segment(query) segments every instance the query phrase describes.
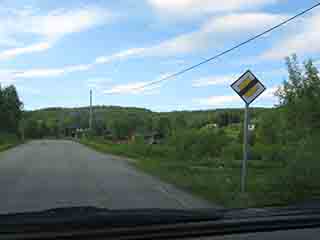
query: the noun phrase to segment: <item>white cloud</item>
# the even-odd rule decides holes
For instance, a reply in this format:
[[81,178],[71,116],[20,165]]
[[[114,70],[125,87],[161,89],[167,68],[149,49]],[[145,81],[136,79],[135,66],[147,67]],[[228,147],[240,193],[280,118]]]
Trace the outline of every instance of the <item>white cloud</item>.
[[93,89],[100,90],[104,89],[108,86],[106,85],[109,84],[112,82],[112,79],[108,78],[92,78],[94,79],[90,79],[86,81],[86,83],[88,87]]
[[[158,44],[145,49],[145,55],[148,56],[174,56],[178,54],[182,54],[189,53],[196,50],[200,50],[206,48],[208,45],[208,39],[206,35],[201,31],[196,31],[190,33],[182,34],[178,36],[164,41]],[[214,44],[213,42],[210,44]]]
[[[87,6],[81,8],[68,10],[64,9],[57,9],[44,14],[35,9],[11,9],[6,12],[5,16],[0,17],[1,26],[0,31],[1,38],[4,39],[0,44],[12,46],[23,45],[15,48],[5,50],[0,53],[0,60],[12,58],[18,55],[48,50],[50,48],[59,40],[66,35],[77,32],[84,31],[95,26],[110,22],[115,17],[109,10],[100,8],[95,6]],[[38,43],[28,44],[19,44],[19,42],[23,42],[26,36]]]
[[109,56],[101,56],[96,58],[95,63],[98,64],[103,64],[111,62],[117,60],[126,59],[132,56],[137,56],[142,55],[145,51],[147,49],[143,48],[129,48],[131,49],[124,50],[117,53],[113,54]]
[[103,93],[108,94],[139,94],[146,93],[144,94],[157,93],[153,91],[156,89],[161,87],[160,86],[159,84],[149,85],[147,84],[151,84],[154,81],[142,81],[138,82],[134,82],[132,83],[122,84],[116,85],[111,88],[107,90],[103,91]]
[[264,53],[260,57],[263,59],[281,59],[291,54],[295,53],[300,55],[310,53],[320,53],[320,44],[319,46],[320,38],[320,30],[319,32],[320,24],[320,13],[317,13],[298,24],[296,28],[288,33],[285,38],[281,40],[277,43],[270,49]]
[[239,103],[242,101],[239,96],[235,95],[229,95],[231,96],[225,95],[227,96],[213,96],[205,98],[194,99],[193,101],[198,104],[201,105],[208,106],[219,107],[224,106],[230,104]]
[[[249,32],[256,31],[260,28],[270,25],[283,18],[283,16],[264,13],[242,13],[238,14],[235,14],[213,18],[208,21],[196,31],[180,35],[171,39],[166,40],[152,46],[147,47],[133,48],[126,49],[107,56],[103,56],[97,57],[91,64],[83,64],[58,68],[36,69],[32,69],[23,71],[19,74],[15,74],[15,77],[42,77],[57,76],[68,73],[79,71],[86,71],[99,64],[105,64],[121,60],[125,60],[129,58],[146,57],[158,57],[171,56],[179,54],[186,54],[196,50],[203,49],[214,44],[223,44],[224,38],[230,38],[230,34],[234,34],[240,31],[248,34]],[[4,59],[19,54],[37,51],[41,51],[50,48],[53,43],[51,42],[44,42],[27,47],[17,48],[0,53],[0,58]],[[258,22],[259,24],[252,26],[246,22],[250,20],[252,22]],[[57,34],[62,34],[56,30],[52,30],[53,31],[47,35]],[[72,29],[72,27],[67,27],[68,31],[75,31],[82,28]],[[214,37],[219,36],[220,38],[217,43],[212,36]],[[62,14],[50,14],[56,17]],[[91,25],[87,23],[83,27]],[[75,16],[82,15],[83,14],[75,14]],[[235,30],[233,32],[233,25],[235,26]],[[67,32],[67,30],[63,30],[62,32]]]
[[[172,56],[172,55],[189,53],[198,50],[205,49],[212,46],[222,45],[233,35],[240,34],[247,35],[251,33],[255,33],[260,30],[264,29],[282,21],[287,16],[283,15],[257,12],[255,13],[241,13],[216,17],[211,18],[207,21],[196,31],[179,35],[179,36],[164,41],[159,44],[144,49],[144,55],[151,56]],[[256,24],[247,24],[252,22]]]
[[[241,13],[222,16],[212,18],[207,21],[195,31],[181,34],[175,37],[163,41],[157,44],[141,48],[132,48],[107,56],[101,56],[96,59],[96,63],[108,63],[115,60],[126,59],[133,57],[154,57],[175,56],[181,54],[186,54],[194,51],[206,49],[211,46],[223,45],[231,36],[231,34],[235,35],[240,33],[247,35],[280,22],[287,17],[284,15],[256,12],[254,13]],[[253,22],[256,24],[247,24]]]
[[276,99],[277,97],[275,95],[276,91],[281,87],[279,86],[274,86],[270,88],[268,88],[264,91],[266,92],[263,92],[261,96],[260,97],[260,98],[265,99]]
[[110,11],[93,6],[90,6],[82,8],[69,10],[61,9],[56,10],[48,13],[47,15],[33,16],[31,18],[27,24],[30,26],[30,29],[26,29],[26,32],[30,32],[41,35],[46,36],[49,38],[59,38],[67,34],[84,31],[94,26],[99,25],[111,20],[113,16]]
[[183,59],[169,59],[165,61],[160,62],[162,63],[160,64],[167,65],[177,65],[186,64],[187,61]]
[[115,85],[109,89],[102,91],[106,94],[139,94],[150,95],[159,94],[160,92],[159,90],[164,82],[162,80],[172,74],[173,73],[165,73],[163,74],[162,74],[154,80],[152,81],[140,81],[131,83]]
[[[220,107],[235,106],[240,104],[244,102],[243,101],[238,95],[234,94],[232,95],[212,96],[205,98],[192,99],[194,100],[192,101],[199,105],[215,107]],[[277,90],[278,90],[279,86],[272,86],[274,87],[267,88],[267,90],[259,96],[258,100],[270,100],[274,101],[278,98],[274,95]]]
[[12,58],[18,55],[29,53],[38,52],[40,52],[48,49],[52,46],[52,42],[42,42],[34,44],[24,47],[22,47],[10,49],[0,52],[0,60],[4,60]]
[[132,48],[125,50],[119,52],[108,56],[101,56],[96,59],[95,63],[100,64],[112,62],[118,60],[125,60],[129,58],[135,57],[155,57],[174,56],[178,54],[188,53],[196,49],[202,49],[207,45],[206,41],[206,37],[202,36],[202,32],[193,32],[184,34],[178,36],[161,42],[157,44],[148,47],[140,48]]
[[213,85],[220,85],[229,84],[236,80],[238,78],[234,75],[228,75],[224,76],[213,76],[202,78],[195,80],[192,81],[192,86],[195,87],[203,87]]
[[277,24],[287,18],[286,15],[277,14],[273,14],[261,12],[252,12],[248,13],[243,13],[231,14],[218,17],[214,17],[209,20],[203,25],[202,30],[204,32],[215,32],[232,33],[246,31],[256,31],[260,29],[269,27],[273,25]]
[[268,4],[271,4],[277,2],[277,0],[230,0],[226,1],[214,0],[146,0],[154,10],[161,15],[167,16],[169,15],[176,18],[182,18],[189,17],[211,13],[230,11],[243,10],[258,8]]
[[7,73],[10,77],[15,79],[20,78],[28,78],[49,77],[55,77],[60,76],[64,74],[75,72],[83,71],[87,71],[94,66],[91,64],[80,64],[78,65],[72,65],[59,68],[41,68],[37,69],[37,68],[26,70],[7,70]]

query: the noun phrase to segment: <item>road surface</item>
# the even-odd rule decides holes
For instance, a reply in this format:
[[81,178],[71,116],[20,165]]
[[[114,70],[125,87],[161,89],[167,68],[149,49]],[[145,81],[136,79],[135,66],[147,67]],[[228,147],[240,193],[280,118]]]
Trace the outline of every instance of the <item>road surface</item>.
[[214,207],[206,201],[197,198],[155,178],[137,170],[125,160],[105,154],[99,153],[75,142],[62,140],[39,140],[30,142],[4,152],[0,153],[0,213],[34,211],[57,207],[80,206],[93,206],[114,209],[153,208],[166,208],[181,209]]

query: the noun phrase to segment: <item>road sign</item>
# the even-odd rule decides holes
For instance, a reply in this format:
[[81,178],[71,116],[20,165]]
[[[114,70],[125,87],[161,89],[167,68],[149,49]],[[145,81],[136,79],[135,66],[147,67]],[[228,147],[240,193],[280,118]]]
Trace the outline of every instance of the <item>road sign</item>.
[[245,192],[246,167],[249,149],[248,141],[249,109],[249,105],[260,95],[266,90],[265,86],[260,82],[250,70],[247,70],[244,74],[235,81],[231,86],[232,89],[244,100],[245,104],[244,128],[243,141],[243,158],[241,172],[241,192]]
[[260,95],[266,90],[265,86],[260,82],[250,70],[248,70],[231,85],[232,89],[245,101],[245,103],[249,105],[251,103]]

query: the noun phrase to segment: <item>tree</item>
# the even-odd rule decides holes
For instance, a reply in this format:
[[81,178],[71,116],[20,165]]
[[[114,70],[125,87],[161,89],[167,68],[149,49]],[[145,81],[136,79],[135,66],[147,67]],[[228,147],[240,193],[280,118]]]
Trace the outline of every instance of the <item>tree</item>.
[[185,129],[187,127],[187,123],[185,118],[184,115],[178,115],[175,119],[175,129]]
[[3,89],[0,86],[0,113],[1,121],[0,130],[3,131],[11,133],[18,134],[19,130],[19,123],[21,119],[22,115],[22,107],[23,105],[19,98],[18,94],[15,87],[11,85]]
[[168,136],[171,134],[171,123],[168,117],[160,117],[159,119],[155,119],[154,124],[154,130],[156,131],[163,136],[167,137]]
[[315,133],[319,127],[320,107],[319,103],[320,95],[320,81],[318,72],[311,59],[304,63],[304,72],[300,69],[300,65],[295,54],[291,58],[287,58],[286,60],[289,76],[288,80],[284,82],[283,87],[278,90],[277,94],[280,98],[280,107],[282,110],[281,118],[285,119],[285,138],[289,141],[296,142],[306,137],[307,135]]

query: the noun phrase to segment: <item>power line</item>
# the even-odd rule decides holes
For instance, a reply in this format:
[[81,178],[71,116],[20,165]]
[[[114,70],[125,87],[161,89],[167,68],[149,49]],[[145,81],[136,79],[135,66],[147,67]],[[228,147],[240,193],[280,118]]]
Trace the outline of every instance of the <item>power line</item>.
[[284,25],[298,17],[299,17],[320,6],[320,2],[311,7],[299,13],[268,29],[263,32],[252,37],[247,40],[236,45],[212,57],[206,59],[202,61],[197,64],[191,66],[177,72],[169,75],[158,80],[152,81],[141,86],[134,88],[132,88],[132,90],[136,90],[143,89],[149,86],[154,85],[167,80],[178,76],[194,69],[204,64],[214,60],[250,42],[255,40],[264,35]]

